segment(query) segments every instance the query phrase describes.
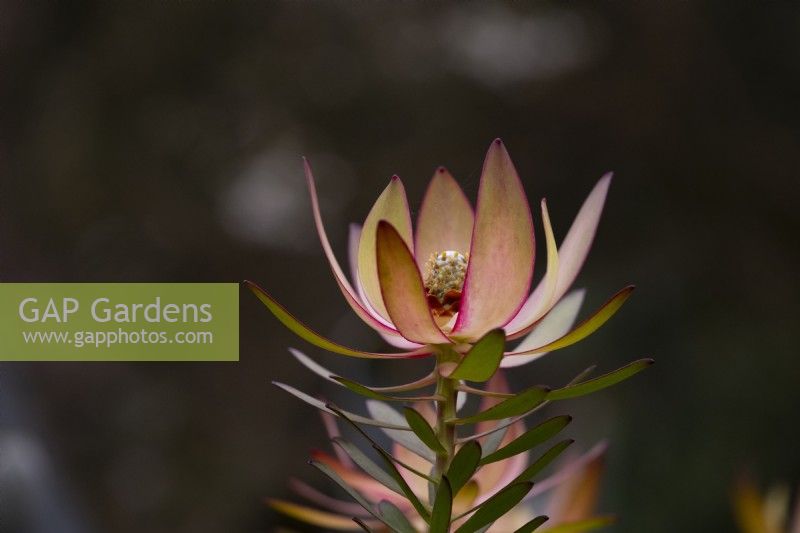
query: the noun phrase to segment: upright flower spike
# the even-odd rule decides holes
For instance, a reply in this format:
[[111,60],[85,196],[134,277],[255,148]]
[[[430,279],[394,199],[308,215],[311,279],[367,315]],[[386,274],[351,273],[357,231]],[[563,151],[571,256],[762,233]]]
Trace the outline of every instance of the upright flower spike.
[[[524,421],[549,403],[591,394],[629,378],[650,365],[652,360],[639,360],[591,379],[592,366],[563,387],[530,386],[517,393],[511,392],[500,369],[522,365],[588,337],[614,315],[632,293],[631,285],[617,292],[603,305],[575,326],[585,291],[570,290],[591,245],[610,183],[610,175],[604,176],[590,193],[559,248],[544,199],[540,203],[547,257],[544,278],[531,293],[535,248],[533,217],[518,174],[501,140],[495,140],[489,148],[483,166],[475,211],[453,177],[442,167],[436,170],[425,194],[414,233],[403,183],[395,175],[381,194],[362,225],[350,225],[348,250],[351,278],[344,273],[328,240],[310,165],[304,164],[316,229],[337,286],[354,312],[399,351],[386,353],[359,350],[331,341],[301,322],[263,289],[250,281],[245,283],[281,322],[306,341],[325,350],[350,357],[376,359],[411,359],[433,355],[434,368],[412,382],[386,386],[368,386],[335,374],[298,350],[289,349],[298,362],[330,383],[364,397],[367,416],[345,411],[286,384],[273,382],[288,393],[321,411],[336,454],[314,450],[310,464],[341,487],[353,502],[330,497],[297,479],[290,483],[295,492],[315,506],[272,499],[268,502],[276,511],[331,531],[359,531],[414,533],[526,532],[535,530],[588,531],[608,524],[611,518],[594,515],[604,447],[596,447],[534,485],[533,481],[573,444],[571,438],[548,444],[572,419],[564,414],[537,421],[527,428]],[[348,423],[375,453],[366,453],[340,433],[337,423]],[[387,450],[367,430],[381,430],[394,444]],[[470,394],[481,398],[476,412],[461,413]],[[516,348],[507,348],[507,341],[521,338]],[[407,404],[400,410],[392,403]]]

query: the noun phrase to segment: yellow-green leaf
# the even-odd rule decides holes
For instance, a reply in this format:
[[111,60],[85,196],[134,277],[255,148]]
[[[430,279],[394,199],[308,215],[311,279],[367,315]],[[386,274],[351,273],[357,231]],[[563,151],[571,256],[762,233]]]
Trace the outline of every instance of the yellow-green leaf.
[[529,355],[553,351],[569,346],[578,342],[589,336],[597,330],[611,318],[621,307],[630,296],[635,287],[632,285],[622,289],[614,295],[596,311],[589,317],[565,335],[553,341],[541,346],[525,350],[506,353],[506,357],[524,355]]
[[410,352],[398,353],[377,353],[361,351],[344,346],[324,337],[304,324],[290,313],[262,288],[250,281],[244,281],[244,283],[280,322],[293,332],[308,342],[325,350],[342,355],[353,357],[371,359],[402,359],[420,357],[430,354],[430,349],[424,347]]

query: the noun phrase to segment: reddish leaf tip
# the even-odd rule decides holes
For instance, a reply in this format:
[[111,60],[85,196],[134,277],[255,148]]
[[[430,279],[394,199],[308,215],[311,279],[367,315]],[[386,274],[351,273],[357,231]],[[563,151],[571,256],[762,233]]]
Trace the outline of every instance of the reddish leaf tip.
[[377,226],[377,230],[380,231],[386,231],[390,229],[394,230],[396,231],[394,227],[390,222],[384,219],[382,219],[378,221]]
[[492,142],[496,145],[499,146],[503,145],[503,141],[499,138],[497,138]]

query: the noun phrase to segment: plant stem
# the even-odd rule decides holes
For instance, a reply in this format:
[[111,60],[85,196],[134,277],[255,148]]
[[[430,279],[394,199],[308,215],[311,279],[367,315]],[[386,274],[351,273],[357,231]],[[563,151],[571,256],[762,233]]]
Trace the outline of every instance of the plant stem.
[[439,372],[440,367],[446,363],[452,364],[457,355],[448,348],[443,348],[437,355],[437,379],[436,394],[445,399],[440,401],[437,406],[436,435],[447,453],[438,455],[434,467],[433,478],[439,480],[446,471],[454,455],[456,438],[454,425],[446,421],[456,418],[457,381],[442,376]]

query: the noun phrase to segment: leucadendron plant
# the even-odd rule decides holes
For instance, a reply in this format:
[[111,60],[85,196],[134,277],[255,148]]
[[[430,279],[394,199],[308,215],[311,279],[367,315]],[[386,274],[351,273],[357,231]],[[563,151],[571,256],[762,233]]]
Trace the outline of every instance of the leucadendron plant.
[[[557,245],[544,199],[540,208],[547,253],[546,270],[541,282],[531,291],[535,253],[533,217],[520,180],[502,141],[493,141],[484,162],[475,210],[446,168],[436,169],[421,206],[414,232],[403,183],[395,176],[378,198],[362,226],[351,225],[349,250],[352,281],[345,275],[331,248],[321,217],[313,175],[307,161],[305,167],[315,223],[337,285],[353,311],[399,352],[377,353],[344,346],[308,328],[255,283],[244,282],[282,323],[312,345],[345,356],[370,359],[432,359],[432,372],[410,383],[378,387],[365,385],[329,371],[298,350],[289,350],[300,363],[325,379],[366,398],[366,415],[350,413],[279,382],[279,387],[322,411],[337,454],[314,453],[310,462],[345,490],[355,503],[327,496],[299,481],[292,482],[297,493],[326,510],[270,499],[272,507],[292,517],[332,530],[350,530],[447,533],[552,531],[560,533],[586,531],[609,523],[609,517],[593,515],[602,453],[596,449],[575,459],[534,487],[534,479],[572,444],[571,438],[549,443],[572,420],[564,415],[540,421],[527,430],[523,420],[552,402],[586,395],[625,380],[652,364],[650,359],[639,360],[599,377],[590,378],[593,368],[587,369],[566,385],[554,388],[536,385],[514,393],[508,389],[502,369],[516,367],[582,340],[602,326],[630,296],[634,286],[624,287],[574,328],[585,291],[570,289],[591,247],[612,176],[603,176],[586,199],[561,245]],[[356,429],[366,449],[342,437],[333,418]],[[395,443],[390,450],[381,445],[367,427],[378,427]],[[481,397],[477,411],[466,413],[465,400],[472,395]],[[507,343],[520,340],[512,349]]]

